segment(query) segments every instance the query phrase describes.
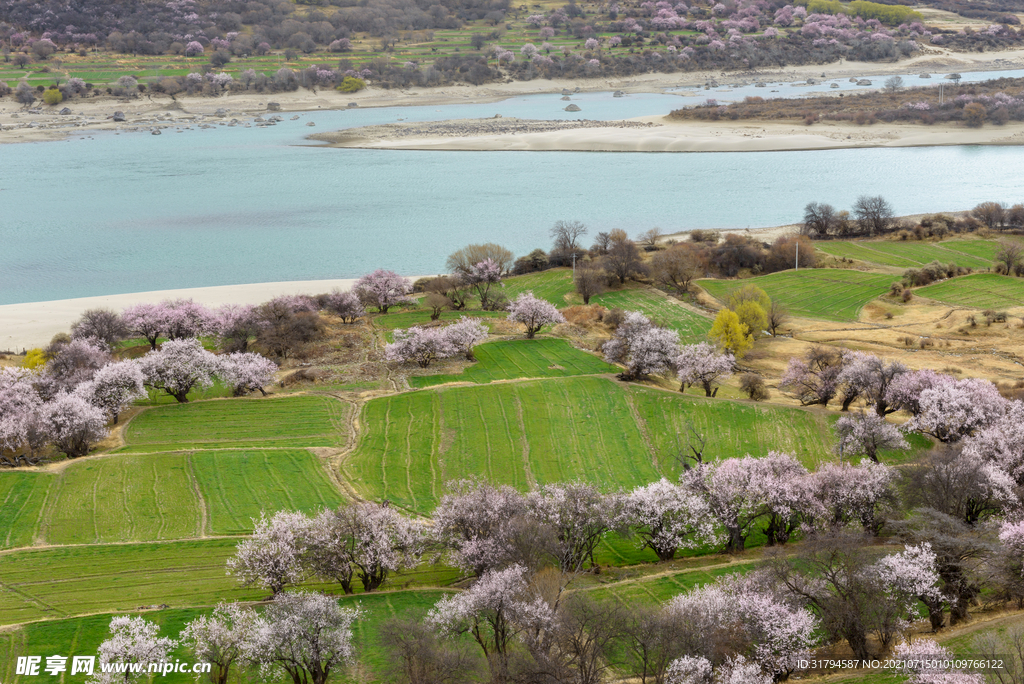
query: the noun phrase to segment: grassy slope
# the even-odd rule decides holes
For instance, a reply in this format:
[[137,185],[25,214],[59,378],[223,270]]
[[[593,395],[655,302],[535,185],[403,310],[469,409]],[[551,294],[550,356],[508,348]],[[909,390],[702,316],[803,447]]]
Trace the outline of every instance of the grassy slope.
[[545,338],[530,340],[498,341],[481,345],[475,348],[474,353],[478,361],[458,374],[414,376],[408,379],[411,385],[418,388],[453,382],[487,383],[499,379],[561,377],[615,372],[618,368],[604,362],[597,356],[574,348],[564,339]]
[[893,279],[891,275],[870,274],[857,271],[832,269],[805,269],[798,271],[787,271],[741,280],[701,280],[697,283],[718,299],[724,300],[731,291],[747,284],[759,285],[773,299],[783,304],[793,315],[837,321],[849,321],[856,320],[861,309],[866,303],[886,292]]
[[50,474],[35,472],[13,472],[0,475],[0,548],[12,548],[31,545],[39,534],[41,526],[41,513],[49,491],[56,478]]
[[317,396],[302,396],[274,399],[242,399],[172,405],[146,411],[133,420],[126,432],[127,450],[149,452],[215,448],[336,446],[340,439],[338,426],[342,416],[343,404],[329,397]]
[[[388,498],[400,505],[426,513],[435,505],[446,481],[474,473],[524,489],[533,484],[580,478],[611,488],[637,486],[674,471],[674,455],[681,448],[687,417],[709,436],[708,456],[719,458],[765,453],[771,449],[787,450],[811,466],[829,449],[831,437],[826,419],[812,412],[693,397],[626,385],[600,378],[574,378],[411,393],[369,401],[363,412],[366,431],[342,471],[367,498]],[[723,434],[717,428],[723,424],[734,428]]]
[[512,277],[505,280],[497,291],[502,293],[511,300],[523,292],[532,291],[535,297],[546,300],[560,308],[570,305],[569,299],[575,289],[572,279],[572,270],[565,268],[556,268],[535,273]]
[[593,298],[592,302],[610,308],[620,308],[626,310],[638,310],[649,316],[658,324],[677,331],[683,344],[689,344],[705,341],[712,323],[710,319],[693,312],[661,294],[647,289],[627,289],[600,294]]
[[914,293],[920,296],[955,305],[984,309],[1001,309],[1024,306],[1024,279],[995,274],[974,274],[945,281],[917,289]]

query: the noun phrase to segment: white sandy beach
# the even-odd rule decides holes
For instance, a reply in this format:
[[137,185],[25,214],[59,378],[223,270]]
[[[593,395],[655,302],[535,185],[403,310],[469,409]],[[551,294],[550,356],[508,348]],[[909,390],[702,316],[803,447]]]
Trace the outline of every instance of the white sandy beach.
[[[355,278],[246,284],[179,289],[99,296],[41,302],[0,305],[0,350],[17,352],[46,345],[55,334],[69,331],[71,325],[84,311],[94,308],[108,308],[118,311],[137,303],[156,302],[166,299],[190,298],[212,308],[226,304],[259,304],[280,295],[325,293],[337,288],[347,291],[355,282]],[[410,283],[422,276],[409,277]]]

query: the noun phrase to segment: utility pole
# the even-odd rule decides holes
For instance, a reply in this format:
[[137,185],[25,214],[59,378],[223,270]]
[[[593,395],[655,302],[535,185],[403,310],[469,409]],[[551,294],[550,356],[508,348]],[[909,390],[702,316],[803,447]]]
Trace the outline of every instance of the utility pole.
[[795,270],[799,271],[799,242],[797,239],[796,246],[796,253],[795,266]]
[[575,250],[572,255],[573,263],[573,280],[575,277],[575,269],[576,255]]

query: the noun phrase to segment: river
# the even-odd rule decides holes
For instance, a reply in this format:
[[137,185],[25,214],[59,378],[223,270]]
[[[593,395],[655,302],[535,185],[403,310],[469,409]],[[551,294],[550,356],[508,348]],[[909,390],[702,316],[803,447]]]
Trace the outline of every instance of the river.
[[519,254],[550,245],[549,228],[558,219],[583,220],[594,233],[619,227],[634,235],[656,226],[667,232],[699,228],[737,229],[796,222],[809,201],[824,201],[846,209],[862,194],[887,196],[899,214],[966,208],[984,200],[1021,201],[1024,157],[1016,147],[884,148],[794,152],[708,153],[491,152],[397,151],[323,148],[304,139],[310,132],[380,123],[494,116],[615,119],[662,113],[713,95],[724,101],[745,91],[725,86],[687,98],[665,93],[612,97],[611,92],[573,95],[583,112],[568,114],[559,95],[532,95],[494,103],[313,112],[268,128],[218,127],[177,132],[93,133],[63,141],[3,146],[0,182],[0,304],[177,288],[256,282],[356,277],[381,266],[403,273],[439,273],[449,252],[470,242],[499,242]]

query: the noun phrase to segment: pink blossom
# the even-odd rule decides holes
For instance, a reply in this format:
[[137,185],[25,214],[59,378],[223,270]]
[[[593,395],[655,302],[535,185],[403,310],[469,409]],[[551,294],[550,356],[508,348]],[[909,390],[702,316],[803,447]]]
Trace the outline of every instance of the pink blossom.
[[565,319],[555,306],[544,300],[536,298],[531,291],[521,293],[510,305],[507,320],[523,324],[526,328],[527,338],[531,340],[544,325],[564,323]]
[[413,361],[423,368],[428,367],[431,362],[453,356],[459,351],[441,329],[434,327],[423,327],[418,326],[407,329],[399,329],[394,331],[394,342],[385,345],[384,359],[401,364]]
[[515,490],[505,485],[496,486],[480,481],[463,480],[448,483],[449,492],[443,496],[433,514],[435,538],[447,549],[449,562],[480,576],[486,571],[506,565],[512,560],[516,521],[525,514],[525,498]]
[[138,361],[130,359],[105,365],[95,374],[91,381],[78,386],[74,393],[81,395],[94,405],[101,409],[117,423],[119,414],[134,402],[147,396],[144,386],[144,375]]
[[365,307],[356,294],[352,292],[344,292],[336,289],[328,295],[325,308],[341,318],[344,323],[352,323],[357,319],[365,315],[366,311]]
[[353,290],[367,306],[375,306],[380,313],[387,313],[390,307],[411,301],[407,296],[411,289],[406,279],[394,272],[382,269],[378,269],[372,273],[363,276],[353,285]]
[[306,575],[302,560],[303,540],[309,522],[302,513],[281,511],[268,518],[262,512],[258,520],[253,519],[254,529],[252,536],[237,544],[235,556],[227,560],[227,574],[235,576],[245,586],[255,585],[267,588],[276,595],[287,585],[301,582]]
[[870,412],[841,417],[834,426],[838,439],[836,449],[840,457],[865,455],[873,461],[878,462],[878,450],[909,450],[909,445],[895,426],[887,422],[875,412]]
[[688,385],[700,384],[709,398],[713,395],[712,384],[721,378],[730,376],[735,363],[735,357],[729,352],[722,353],[712,344],[705,342],[697,344],[683,346],[673,362],[683,389]]
[[95,443],[105,438],[108,434],[105,425],[106,421],[103,412],[80,396],[72,394],[60,393],[51,401],[43,405],[39,410],[39,424],[48,441],[53,442],[57,449],[72,458],[84,456]]
[[1009,405],[990,381],[979,379],[954,380],[948,376],[941,376],[942,380],[933,387],[922,391],[917,399],[921,411],[905,425],[905,429],[929,434],[944,442],[954,442],[999,420],[1005,413]]
[[157,389],[165,391],[180,402],[185,403],[189,392],[197,388],[208,388],[212,386],[214,376],[220,368],[220,363],[216,356],[204,349],[197,339],[188,339],[172,340],[164,343],[159,351],[151,351],[142,358],[141,365],[146,384]]
[[661,480],[633,490],[624,501],[621,519],[637,535],[640,548],[650,547],[661,560],[670,560],[680,548],[696,548],[702,545],[718,545],[721,540],[705,500],[663,478]]
[[198,56],[204,54],[204,48],[202,44],[196,41],[193,41],[188,43],[185,49],[185,57],[191,57]]
[[648,318],[638,311],[628,311],[609,342],[605,343],[602,348],[607,362],[626,364],[627,370],[622,376],[626,379],[639,379],[651,374],[665,372],[679,355],[679,341],[677,332],[655,326]]
[[233,388],[234,396],[241,396],[249,392],[257,390],[266,397],[265,386],[272,383],[278,368],[277,364],[258,354],[238,352],[220,357],[220,367],[218,373],[221,378]]
[[41,401],[33,386],[34,374],[26,370],[8,367],[0,367],[0,452],[19,448],[27,440],[29,426]]
[[541,524],[549,527],[554,531],[557,538],[556,560],[562,572],[572,574],[582,571],[587,562],[594,566],[594,550],[610,529],[617,515],[616,508],[619,500],[603,495],[594,485],[578,482],[545,485],[526,496],[529,511]]
[[1019,484],[1024,483],[1024,402],[1018,400],[1009,403],[1005,416],[980,429],[963,440],[964,453],[972,455],[995,465],[1007,473]]
[[442,332],[448,341],[458,353],[463,353],[468,360],[475,360],[473,353],[473,347],[487,339],[489,333],[487,328],[478,319],[462,316],[459,321],[443,328]]

